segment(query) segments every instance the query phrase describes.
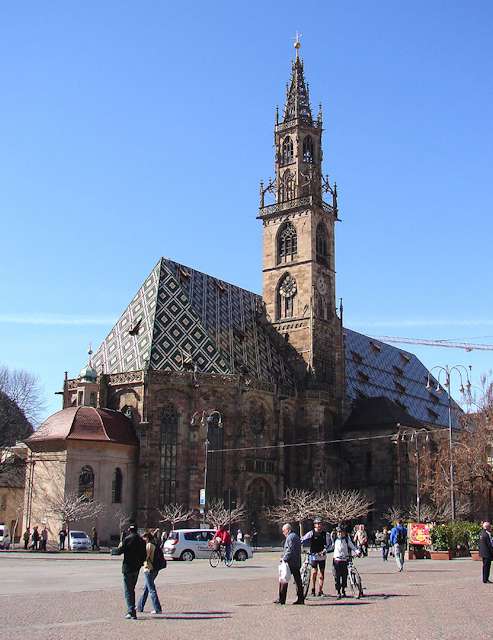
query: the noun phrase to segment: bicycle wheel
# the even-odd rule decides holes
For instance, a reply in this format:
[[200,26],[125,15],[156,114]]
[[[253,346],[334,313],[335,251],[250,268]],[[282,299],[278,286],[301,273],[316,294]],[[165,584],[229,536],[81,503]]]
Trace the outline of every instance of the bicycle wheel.
[[309,589],[310,585],[311,572],[312,568],[308,562],[302,566],[301,573],[301,577],[303,589],[303,595],[306,599]]
[[349,569],[348,574],[348,579],[350,588],[353,596],[355,596],[357,592],[357,589],[355,579],[355,571],[353,566],[352,565]]
[[209,560],[210,566],[214,568],[218,566],[221,560],[221,556],[219,552],[220,551],[213,550],[215,551],[212,551],[209,557]]
[[358,599],[363,596],[363,591],[361,578],[356,568],[352,567],[351,570],[351,584],[353,595],[355,595]]

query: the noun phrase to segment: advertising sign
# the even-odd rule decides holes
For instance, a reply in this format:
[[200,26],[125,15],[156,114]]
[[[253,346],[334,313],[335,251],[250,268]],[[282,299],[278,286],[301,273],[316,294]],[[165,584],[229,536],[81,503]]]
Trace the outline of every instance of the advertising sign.
[[431,545],[431,527],[429,524],[419,523],[410,523],[408,530],[408,540],[409,544],[426,546]]

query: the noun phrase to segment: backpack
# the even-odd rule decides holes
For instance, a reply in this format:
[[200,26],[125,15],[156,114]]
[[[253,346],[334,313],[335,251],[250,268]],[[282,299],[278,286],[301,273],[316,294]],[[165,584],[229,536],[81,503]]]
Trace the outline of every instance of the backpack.
[[396,544],[400,545],[404,545],[406,542],[406,534],[403,528],[398,528],[396,534]]
[[164,556],[161,546],[159,544],[155,545],[153,564],[153,570],[159,571],[166,568],[167,562]]

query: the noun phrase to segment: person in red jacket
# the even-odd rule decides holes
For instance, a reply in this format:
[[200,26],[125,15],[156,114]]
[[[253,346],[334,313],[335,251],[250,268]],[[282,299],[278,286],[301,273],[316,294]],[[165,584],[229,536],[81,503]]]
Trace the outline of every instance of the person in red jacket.
[[225,525],[221,525],[214,535],[214,540],[220,539],[220,544],[224,545],[226,558],[229,561],[231,558],[232,541],[231,536]]

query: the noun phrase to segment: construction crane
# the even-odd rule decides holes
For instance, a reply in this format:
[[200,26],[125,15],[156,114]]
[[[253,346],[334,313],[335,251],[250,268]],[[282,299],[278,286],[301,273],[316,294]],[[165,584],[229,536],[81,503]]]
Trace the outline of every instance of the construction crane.
[[489,344],[478,344],[462,342],[457,342],[446,340],[418,339],[402,337],[388,336],[371,336],[375,339],[386,343],[403,344],[415,344],[427,346],[452,348],[457,349],[462,349],[468,352],[475,350],[489,351],[493,351],[493,345]]

